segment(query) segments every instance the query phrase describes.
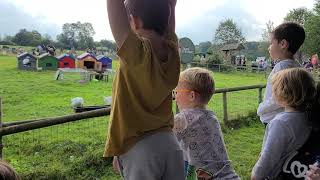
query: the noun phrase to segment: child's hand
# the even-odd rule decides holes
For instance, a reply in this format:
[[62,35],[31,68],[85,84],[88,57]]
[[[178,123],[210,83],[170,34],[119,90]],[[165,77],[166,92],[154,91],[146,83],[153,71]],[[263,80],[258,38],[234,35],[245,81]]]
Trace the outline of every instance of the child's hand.
[[309,165],[310,169],[307,173],[307,180],[320,180],[320,168],[316,167],[318,166],[310,165],[310,167]]
[[197,179],[200,180],[212,180],[213,179],[212,175],[211,175],[205,171],[201,169],[200,169],[196,171],[197,175]]
[[113,167],[114,171],[118,174],[120,174],[120,170],[118,160],[119,159],[115,156],[114,155],[113,162]]

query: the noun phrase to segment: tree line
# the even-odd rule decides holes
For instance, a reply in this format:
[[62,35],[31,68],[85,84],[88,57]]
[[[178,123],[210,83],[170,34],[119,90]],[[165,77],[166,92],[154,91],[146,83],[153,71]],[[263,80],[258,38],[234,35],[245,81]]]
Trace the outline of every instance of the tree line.
[[62,33],[57,36],[55,41],[47,34],[42,34],[35,30],[31,30],[23,29],[19,30],[19,32],[12,36],[0,37],[0,45],[12,45],[27,46],[31,46],[35,47],[41,44],[48,45],[52,45],[57,48],[70,49],[75,48],[73,49],[82,50],[91,49],[100,47],[105,49],[114,51],[116,50],[116,46],[114,42],[107,40],[94,41],[93,37],[95,33],[94,29],[91,23],[85,23],[78,22],[74,23],[65,23],[62,27]]
[[[209,61],[214,61],[214,63],[223,63],[223,58],[220,50],[223,45],[233,43],[243,43],[246,48],[243,52],[253,60],[258,56],[263,56],[268,57],[269,55],[268,50],[270,37],[270,33],[274,30],[275,27],[273,21],[268,21],[261,35],[261,39],[256,42],[246,42],[246,40],[242,33],[242,31],[233,19],[227,19],[220,22],[218,27],[214,33],[214,37],[212,41],[202,42],[197,45],[197,51],[200,53],[207,53],[209,56]],[[298,53],[300,57],[303,55],[310,56],[314,54],[320,54],[320,45],[319,47],[320,39],[320,0],[315,0],[315,3],[313,9],[309,9],[302,7],[290,10],[282,21],[287,22],[295,22],[299,24],[304,27],[306,34],[306,38],[305,42],[303,46]]]

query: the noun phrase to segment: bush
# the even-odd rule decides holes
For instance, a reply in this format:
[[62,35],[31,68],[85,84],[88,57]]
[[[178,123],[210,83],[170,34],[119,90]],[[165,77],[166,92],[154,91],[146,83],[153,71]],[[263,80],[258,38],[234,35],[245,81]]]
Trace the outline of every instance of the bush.
[[209,65],[210,64],[223,64],[223,56],[220,54],[222,53],[214,52],[212,54],[207,57]]
[[10,41],[0,41],[0,45],[8,45],[15,46],[16,44]]

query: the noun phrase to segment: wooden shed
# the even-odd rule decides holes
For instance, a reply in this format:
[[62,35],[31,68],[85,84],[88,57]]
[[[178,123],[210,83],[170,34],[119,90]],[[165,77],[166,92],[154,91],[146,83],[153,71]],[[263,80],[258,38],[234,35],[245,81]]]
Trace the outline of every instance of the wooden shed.
[[[235,64],[235,59],[236,55],[240,55],[241,50],[245,48],[242,43],[233,43],[231,44],[227,44],[222,47],[221,51],[225,52],[224,53],[224,57],[225,63],[230,64]],[[234,63],[233,61],[234,59]]]
[[57,58],[53,56],[48,53],[45,53],[38,57],[38,67],[42,69],[43,70],[57,70],[58,68],[58,60]]
[[85,53],[77,57],[78,60],[77,65],[78,68],[97,71],[102,71],[102,63],[97,60],[95,56],[89,53]]
[[37,58],[31,54],[26,52],[26,53],[21,54],[17,56],[18,62],[18,69],[23,70],[29,70],[36,71],[37,69]]
[[58,61],[58,67],[61,68],[76,68],[76,63],[75,63],[76,61],[74,56],[69,54],[63,54],[57,57]]
[[111,69],[112,69],[112,59],[108,57],[103,55],[99,55],[98,57],[97,55],[97,60],[102,63],[102,70]]

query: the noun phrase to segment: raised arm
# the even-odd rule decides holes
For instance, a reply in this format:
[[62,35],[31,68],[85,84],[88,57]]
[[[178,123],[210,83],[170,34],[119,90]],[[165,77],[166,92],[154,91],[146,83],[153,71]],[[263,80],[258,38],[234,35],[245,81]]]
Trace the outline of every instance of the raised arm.
[[129,25],[128,19],[127,12],[124,5],[124,0],[107,0],[107,8],[109,21],[112,32],[116,43],[118,48],[120,48],[126,39],[128,35],[130,26]]
[[175,9],[177,0],[169,0],[170,4],[171,14],[169,21],[169,24],[168,28],[169,32],[175,32],[175,23],[176,25],[175,20]]

